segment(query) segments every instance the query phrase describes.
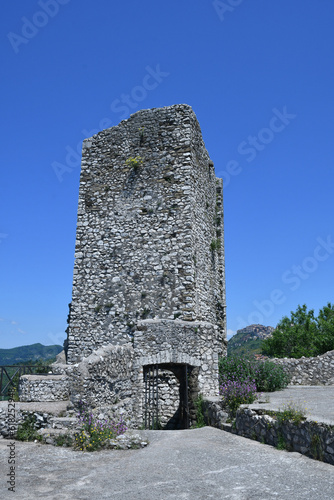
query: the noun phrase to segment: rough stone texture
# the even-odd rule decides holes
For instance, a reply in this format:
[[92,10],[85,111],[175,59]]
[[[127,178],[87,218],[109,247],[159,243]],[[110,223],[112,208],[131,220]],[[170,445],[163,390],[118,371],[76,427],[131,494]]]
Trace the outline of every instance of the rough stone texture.
[[23,423],[28,418],[32,417],[35,423],[35,428],[38,429],[52,427],[55,417],[66,413],[69,401],[65,402],[65,401],[54,403],[36,403],[14,402],[10,404],[6,401],[2,401],[0,404],[0,436],[5,437],[16,435],[17,427]]
[[290,385],[334,385],[334,351],[329,351],[321,356],[307,358],[303,357],[299,359],[287,358],[278,358],[271,360],[275,363],[284,367],[291,378]]
[[221,397],[217,397],[215,398],[207,398],[203,399],[203,409],[205,424],[214,427],[221,429],[224,429],[226,423],[229,418],[229,416],[225,409],[224,410],[223,403]]
[[[194,416],[194,401],[200,392],[206,397],[218,396],[218,357],[226,352],[225,283],[222,180],[216,178],[213,165],[206,150],[195,114],[189,105],[176,105],[170,107],[139,111],[123,122],[84,141],[80,182],[72,300],[69,315],[68,337],[65,343],[66,365],[62,356],[58,357],[52,372],[69,378],[70,399],[76,406],[81,399],[96,411],[122,414],[129,426],[140,427],[147,412],[147,386],[143,381],[148,368],[154,365],[157,375],[159,419],[167,427],[179,412],[181,425],[186,425],[185,392],[189,391],[189,412]],[[45,388],[37,389],[31,385],[31,391],[44,397]],[[37,397],[29,394],[22,386],[22,394],[25,399]]]
[[[68,447],[73,446],[77,429],[75,428],[69,428],[65,430],[62,428],[53,428],[48,427],[44,428],[40,428],[37,432],[41,438],[42,443],[51,445]],[[132,448],[136,449],[146,447],[149,442],[146,441],[137,434],[133,434],[132,431],[128,431],[105,443],[104,449],[112,449],[123,450]],[[59,444],[59,440],[62,444]]]
[[178,320],[143,320],[138,322],[138,329],[134,334],[134,348],[138,356],[138,364],[142,366],[147,365],[172,363],[185,364],[199,368],[198,381],[198,387],[199,391],[207,396],[214,396],[218,395],[219,386],[218,381],[218,357],[222,355],[223,351],[221,332],[218,326],[210,323],[193,321],[193,322],[182,321]]
[[[76,407],[80,400],[84,401],[92,408],[105,412],[107,416],[117,415],[122,416],[130,427],[137,427],[142,425],[144,417],[144,404],[145,392],[143,367],[149,365],[160,365],[159,377],[164,377],[169,365],[178,366],[185,364],[196,368],[196,382],[192,384],[190,379],[189,384],[193,394],[193,401],[200,392],[215,397],[218,383],[218,346],[217,332],[210,324],[204,323],[167,320],[162,321],[148,320],[142,320],[138,325],[139,330],[134,333],[134,342],[122,345],[111,345],[99,349],[79,363],[72,365],[62,365],[61,369],[65,369],[67,374],[70,378],[71,392],[71,400]],[[159,390],[159,409],[160,423],[165,427],[176,412],[180,403],[179,386],[179,380],[171,387],[169,383],[167,385],[158,380]],[[195,356],[190,356],[187,352],[194,352]],[[200,355],[197,347],[201,346]],[[212,380],[212,372],[216,376]],[[217,341],[212,342],[215,336]]]
[[279,444],[290,451],[295,451],[311,457],[334,465],[334,431],[333,426],[324,423],[306,420],[298,424],[291,421],[286,421],[279,423],[275,417],[266,414],[266,410],[257,410],[246,408],[242,406],[237,412],[235,423],[232,427],[232,432],[242,436],[257,440],[263,443],[277,447]]
[[20,377],[19,386],[19,395],[20,401],[32,402],[37,401],[43,402],[44,401],[51,401],[69,400],[69,381],[67,377],[62,375],[57,375],[47,375],[43,376],[39,375],[24,375]]
[[68,367],[67,372],[70,378],[71,390],[71,400],[76,407],[80,401],[84,401],[89,407],[96,408],[97,412],[105,412],[106,418],[116,415],[122,415],[127,422],[128,426],[134,426],[139,425],[138,416],[142,416],[141,407],[141,396],[133,389],[138,387],[138,374],[133,370],[134,352],[132,345],[130,343],[122,346],[111,345],[101,348],[77,364]]
[[[103,131],[83,143],[72,303],[71,307],[67,351],[68,363],[78,362],[103,344],[128,342],[132,338],[138,319],[175,319],[205,321],[219,326],[222,340],[224,336],[225,308],[222,195],[222,181],[215,177],[213,165],[205,148],[197,118],[188,105],[177,105],[166,108],[139,111],[115,127]],[[126,164],[127,160],[140,156],[144,163],[135,167]]]

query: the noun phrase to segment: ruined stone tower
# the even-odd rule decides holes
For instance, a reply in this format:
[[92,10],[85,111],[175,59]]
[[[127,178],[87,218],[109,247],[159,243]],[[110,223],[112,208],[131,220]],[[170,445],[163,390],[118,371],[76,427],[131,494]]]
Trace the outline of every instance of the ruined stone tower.
[[68,338],[67,358],[69,363],[77,362],[101,346],[132,341],[139,320],[147,319],[193,322],[198,321],[217,326],[223,337],[225,311],[222,194],[222,182],[215,177],[213,165],[205,148],[196,116],[188,105],[177,105],[165,108],[139,111],[115,127],[103,131],[84,141],[81,172],[72,302]]
[[185,427],[189,424],[191,401],[200,393],[204,396],[218,396],[218,357],[225,352],[225,295],[222,181],[216,178],[213,164],[206,150],[197,118],[189,105],[175,105],[169,107],[139,111],[119,124],[84,141],[80,183],[72,301],[70,309],[66,355],[71,400],[85,399],[92,407],[109,407],[123,411],[134,426],[141,424],[153,411],[159,413],[159,420],[166,423],[178,414]]

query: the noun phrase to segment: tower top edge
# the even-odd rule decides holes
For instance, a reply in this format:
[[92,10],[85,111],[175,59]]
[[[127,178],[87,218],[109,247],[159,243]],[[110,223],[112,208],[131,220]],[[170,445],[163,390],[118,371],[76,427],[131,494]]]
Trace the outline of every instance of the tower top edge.
[[144,109],[139,110],[129,116],[129,118],[122,120],[117,124],[111,127],[102,130],[95,134],[90,137],[85,138],[84,141],[90,140],[96,137],[100,134],[105,132],[116,128],[121,126],[125,126],[132,121],[140,119],[147,119],[151,118],[153,119],[161,115],[166,115],[179,113],[183,113],[187,115],[191,115],[197,121],[196,115],[193,109],[190,105],[184,103],[161,107],[156,107]]

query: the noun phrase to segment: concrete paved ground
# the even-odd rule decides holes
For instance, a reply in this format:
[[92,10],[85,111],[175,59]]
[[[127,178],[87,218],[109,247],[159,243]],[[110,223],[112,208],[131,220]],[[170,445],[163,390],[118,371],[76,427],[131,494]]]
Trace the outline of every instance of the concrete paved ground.
[[[66,411],[69,401],[56,401],[54,402],[15,402],[15,410],[33,411],[45,413],[49,413],[53,415],[57,415],[62,414]],[[0,412],[3,411],[7,412],[8,405],[8,401],[0,401]]]
[[258,409],[256,408],[275,410],[283,409],[285,405],[292,404],[292,407],[306,409],[305,412],[308,419],[319,422],[323,422],[329,424],[334,425],[334,386],[288,386],[286,389],[272,393],[264,393],[260,399],[260,401],[270,401],[267,403],[256,402],[252,405],[249,405],[250,408]]
[[163,500],[182,499],[197,500],[201,499],[266,500],[272,499],[285,500],[313,499],[326,500],[334,498],[334,466],[315,461],[296,453],[288,453],[214,428],[207,427],[199,429],[176,431],[139,431],[150,440],[149,446],[139,450],[117,450],[89,453],[76,452],[70,449],[37,444],[15,442],[17,473],[15,495],[7,490],[6,482],[8,451],[8,440],[0,439],[0,498],[4,500],[18,498],[25,500],[39,499],[68,500],[104,499],[127,500]]

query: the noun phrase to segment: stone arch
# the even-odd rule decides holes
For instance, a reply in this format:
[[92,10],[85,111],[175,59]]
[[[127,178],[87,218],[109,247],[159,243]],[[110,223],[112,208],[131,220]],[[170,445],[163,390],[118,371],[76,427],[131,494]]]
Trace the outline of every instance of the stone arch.
[[195,367],[201,367],[201,360],[196,357],[190,355],[186,353],[170,349],[171,350],[167,350],[161,351],[155,354],[140,357],[138,360],[138,364],[141,366],[149,365],[162,364],[186,364]]

